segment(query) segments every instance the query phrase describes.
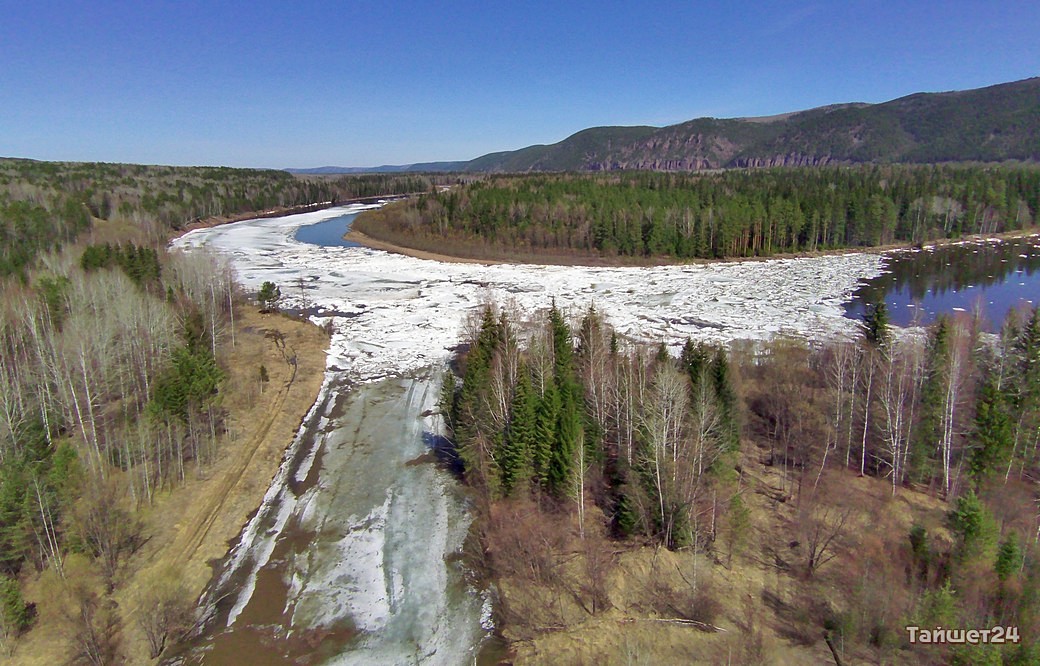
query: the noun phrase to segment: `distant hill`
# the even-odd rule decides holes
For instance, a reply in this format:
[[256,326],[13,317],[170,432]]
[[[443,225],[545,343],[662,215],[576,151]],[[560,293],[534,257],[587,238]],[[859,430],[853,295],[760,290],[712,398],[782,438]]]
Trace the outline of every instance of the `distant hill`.
[[1027,80],[961,92],[920,93],[879,104],[841,104],[767,118],[720,119],[702,118],[663,128],[643,127],[603,127],[584,130],[556,144],[482,156],[468,163],[466,171],[542,171],[640,169],[675,171],[754,166],[791,166],[875,162],[926,163],[964,161],[1040,160],[1040,77]]
[[[396,171],[450,171],[489,172],[641,170],[682,171],[740,167],[809,166],[829,164],[884,163],[997,162],[1007,160],[1040,161],[1040,77],[971,90],[937,93],[919,93],[878,104],[854,103],[838,104],[768,117],[725,119],[701,118],[666,127],[597,127],[583,130],[555,144],[530,146],[522,149],[488,154],[467,162],[443,162],[358,169],[363,172]],[[356,170],[328,171],[326,166],[318,173],[348,173]]]
[[288,168],[283,170],[290,173],[304,175],[368,174],[379,173],[401,173],[410,172],[419,173],[463,171],[470,162],[464,161],[447,161],[445,162],[438,162],[420,163],[408,165],[385,165],[373,167],[353,167],[327,166],[311,168]]

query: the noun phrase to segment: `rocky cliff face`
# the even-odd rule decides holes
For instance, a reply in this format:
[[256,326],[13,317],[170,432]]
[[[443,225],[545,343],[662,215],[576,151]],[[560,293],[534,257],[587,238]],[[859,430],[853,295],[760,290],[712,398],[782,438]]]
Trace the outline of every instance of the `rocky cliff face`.
[[586,166],[586,170],[593,171],[628,170],[674,171],[681,172],[711,170],[730,167],[743,168],[799,167],[824,166],[830,164],[848,163],[847,161],[833,160],[830,155],[817,156],[793,153],[782,155],[738,157],[728,161],[714,160],[702,157],[693,156],[671,159],[655,159],[651,158],[603,161],[589,161]]
[[592,171],[633,170],[671,171],[695,171],[718,168],[705,159],[670,159],[666,160],[656,159],[643,160],[599,162],[595,161],[588,163],[587,170]]
[[[757,124],[743,140],[718,133],[693,132],[687,133],[672,127],[662,129],[647,139],[627,142],[613,141],[602,150],[585,150],[579,155],[570,155],[570,164],[560,165],[560,154],[566,154],[566,142],[549,147],[538,159],[523,170],[542,171],[573,169],[592,171],[639,170],[683,172],[733,168],[804,167],[853,161],[848,159],[836,159],[830,154],[816,154],[794,151],[780,153],[768,151],[768,146],[756,146],[772,138],[776,130]],[[847,142],[858,146],[856,134],[850,130]]]
[[828,155],[819,156],[792,153],[783,155],[738,157],[732,161],[732,166],[746,168],[795,167],[822,166],[836,162]]

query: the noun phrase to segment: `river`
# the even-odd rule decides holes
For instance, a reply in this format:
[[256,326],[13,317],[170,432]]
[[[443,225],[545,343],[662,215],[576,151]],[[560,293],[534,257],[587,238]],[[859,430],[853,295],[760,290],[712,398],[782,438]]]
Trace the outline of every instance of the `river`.
[[354,206],[285,217],[251,220],[190,232],[173,243],[176,249],[213,252],[228,258],[245,288],[255,290],[268,279],[282,286],[283,307],[307,310],[316,322],[334,324],[322,394],[306,418],[262,504],[218,569],[202,606],[208,619],[200,636],[167,661],[177,664],[456,664],[495,660],[497,646],[490,633],[490,594],[468,578],[459,558],[469,522],[464,491],[431,453],[440,425],[432,415],[438,381],[435,373],[460,339],[465,319],[490,300],[506,305],[534,322],[554,298],[564,311],[576,316],[593,303],[627,337],[637,340],[663,339],[676,348],[688,337],[721,342],[787,333],[814,338],[856,334],[856,324],[843,316],[842,304],[860,280],[878,274],[881,260],[870,254],[689,266],[608,268],[454,264],[415,259],[337,242],[353,214],[366,207]]
[[436,383],[428,376],[386,379],[348,389],[335,374],[285,460],[274,485],[229,556],[208,594],[208,630],[175,660],[179,663],[274,665],[322,664],[473,664],[490,633],[490,609],[488,594],[467,577],[459,557],[470,521],[462,488],[439,466],[430,448],[438,429],[437,417],[428,416],[435,405]]
[[847,304],[847,315],[853,318],[862,318],[864,303],[873,303],[879,297],[884,298],[892,323],[898,326],[932,323],[938,315],[978,311],[990,331],[997,331],[1010,309],[1032,307],[1040,301],[1040,235],[1004,240],[990,239],[935,246],[889,253],[883,257],[883,272],[861,284]]

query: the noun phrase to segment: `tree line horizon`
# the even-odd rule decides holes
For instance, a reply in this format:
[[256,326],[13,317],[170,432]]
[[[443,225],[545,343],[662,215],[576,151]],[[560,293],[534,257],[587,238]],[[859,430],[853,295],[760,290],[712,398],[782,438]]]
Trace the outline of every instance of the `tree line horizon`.
[[527,260],[556,256],[678,260],[765,257],[776,254],[880,246],[896,243],[918,244],[937,239],[1023,230],[1035,226],[1040,206],[1040,168],[1029,165],[993,165],[871,166],[731,170],[713,173],[632,172],[603,174],[539,174],[486,176],[360,215],[353,227],[370,236],[407,247],[469,257],[507,259],[512,254]]

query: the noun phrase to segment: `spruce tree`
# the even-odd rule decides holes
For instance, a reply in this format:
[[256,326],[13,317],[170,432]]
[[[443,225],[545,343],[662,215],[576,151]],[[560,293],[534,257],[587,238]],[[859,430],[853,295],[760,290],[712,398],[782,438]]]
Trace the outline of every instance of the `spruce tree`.
[[1040,397],[1040,306],[1036,306],[1033,310],[1028,321],[1022,329],[1015,350],[1019,360],[1019,371],[1023,394],[1029,399]]
[[1005,582],[1009,578],[1017,571],[1022,564],[1022,552],[1020,547],[1017,533],[1011,530],[1007,536],[1001,543],[999,547],[994,567],[995,572],[1001,582]]
[[495,431],[485,398],[491,383],[491,366],[500,338],[498,324],[491,308],[487,307],[483,314],[481,327],[476,341],[466,355],[464,377],[458,400],[457,414],[454,425],[457,446],[466,474],[480,477],[480,482],[489,483],[493,480],[483,476],[492,471],[485,463],[490,462],[482,458],[481,441],[491,441]]
[[22,461],[9,457],[0,468],[0,573],[17,574],[22,562],[31,551],[30,536],[32,532],[26,509],[31,500],[28,495],[29,479]]
[[30,607],[23,599],[17,580],[4,576],[0,576],[0,631],[10,635],[17,635],[29,628],[33,617]]
[[696,388],[702,376],[702,371],[704,367],[708,362],[708,352],[706,347],[702,342],[694,343],[691,338],[687,338],[680,355],[680,366],[689,376],[694,387]]
[[560,498],[565,497],[571,489],[570,485],[574,472],[576,454],[579,446],[583,446],[582,403],[580,387],[572,382],[561,387],[560,392],[561,399],[557,423],[555,445],[552,450],[548,475],[549,488],[553,494]]
[[593,304],[590,306],[582,320],[578,336],[579,340],[579,344],[577,352],[579,357],[587,360],[592,353],[594,348],[598,344],[596,340],[599,335],[602,324],[601,319]]
[[257,296],[257,300],[260,306],[262,312],[269,312],[277,307],[277,303],[280,298],[280,290],[272,281],[265,281],[261,286]]
[[635,532],[639,524],[639,515],[637,510],[627,491],[628,487],[624,486],[618,489],[614,510],[614,526],[619,533],[624,536],[629,536]]
[[990,374],[981,387],[977,400],[974,428],[974,447],[970,460],[970,472],[978,484],[987,477],[998,471],[997,467],[1002,464],[1006,469],[1013,442],[1013,425],[1001,395]]
[[949,325],[946,316],[940,316],[930,329],[925,361],[925,376],[921,390],[920,405],[920,420],[915,430],[911,441],[909,473],[916,482],[930,482],[933,472],[933,455],[937,449],[941,438],[941,427],[945,396],[944,383],[949,356]]
[[574,374],[573,342],[571,330],[553,300],[549,314],[549,323],[554,361],[554,376],[558,388],[570,381]]
[[557,435],[557,422],[560,409],[560,397],[554,383],[550,382],[546,387],[544,392],[537,404],[536,413],[535,430],[536,434],[532,454],[533,469],[536,480],[543,486],[548,485],[550,462]]
[[530,478],[532,473],[533,456],[537,435],[537,401],[526,369],[522,364],[518,370],[518,378],[511,404],[510,419],[502,452],[499,457],[502,487],[505,495],[509,495],[514,489],[522,487]]
[[1036,306],[1033,310],[1027,323],[1023,326],[1015,346],[1015,354],[1017,358],[1016,380],[1014,404],[1019,415],[1019,427],[1022,433],[1037,433],[1040,429],[1040,306]]
[[739,449],[740,425],[737,414],[737,397],[730,378],[728,357],[724,349],[718,346],[711,362],[711,371],[716,399],[721,413],[720,430],[724,447],[727,452],[732,452]]
[[979,497],[972,490],[957,499],[954,510],[949,513],[949,521],[958,541],[958,554],[961,559],[966,560],[989,551],[994,544],[996,533],[996,526],[988,509]]
[[870,345],[882,351],[886,351],[891,341],[891,336],[889,316],[883,296],[879,294],[867,308],[864,317],[863,325],[865,338]]
[[446,436],[450,439],[454,439],[455,425],[458,413],[457,383],[454,373],[449,369],[444,372],[441,385],[438,407],[444,423]]

